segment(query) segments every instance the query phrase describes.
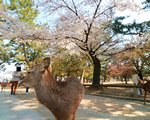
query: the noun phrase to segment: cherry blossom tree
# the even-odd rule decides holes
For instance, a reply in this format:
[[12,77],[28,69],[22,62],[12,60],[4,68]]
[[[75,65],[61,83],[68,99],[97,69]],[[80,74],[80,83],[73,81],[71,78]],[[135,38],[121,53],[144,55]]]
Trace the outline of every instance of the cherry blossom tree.
[[[12,10],[8,9],[6,4],[2,4],[4,3],[0,2],[0,43],[1,47],[0,48],[1,52],[0,56],[1,60],[0,63],[2,64],[5,62],[10,62],[8,61],[15,62],[20,62],[24,63],[28,67],[38,58],[44,55],[45,55],[45,50],[47,50],[49,46],[52,39],[52,37],[50,37],[50,31],[47,29],[41,26],[37,26],[36,24],[33,24],[33,17],[35,17],[35,13],[34,12],[32,17],[32,13],[28,14],[25,14],[26,11],[31,9],[29,9],[27,9],[24,5],[27,3],[19,3],[21,4],[21,8],[20,8],[17,2],[21,2],[23,1],[15,0],[17,1],[12,1],[12,4],[8,6],[11,7]],[[29,8],[30,4],[31,1],[27,1],[28,7]],[[3,40],[4,41],[8,40],[7,44],[4,44]],[[25,16],[29,19],[24,18]],[[26,9],[23,8],[25,7]],[[23,10],[24,12],[21,11]],[[16,11],[15,13],[13,12]],[[16,15],[19,14],[18,16]],[[50,42],[45,42],[48,41]]]
[[23,22],[25,21],[19,19],[17,16],[13,15],[11,10],[7,9],[6,5],[2,3],[0,3],[1,8],[0,11],[0,39],[6,39],[13,40],[11,39],[15,40],[13,39],[20,40],[36,40],[34,39],[39,40],[52,40],[52,37],[49,35],[51,35],[49,30],[44,27],[41,26],[31,25],[28,24],[28,20],[27,22]]
[[44,2],[47,9],[45,10],[51,14],[56,12],[59,16],[56,28],[56,37],[57,39],[73,43],[79,49],[85,54],[88,56],[91,61],[93,65],[93,81],[92,85],[99,85],[100,83],[101,67],[101,61],[103,60],[107,60],[110,56],[111,55],[119,51],[119,44],[121,43],[121,39],[113,38],[114,36],[112,32],[109,27],[110,27],[111,21],[112,19],[113,9],[115,6],[115,2],[111,1],[106,2],[102,0],[87,0],[89,1],[83,0],[78,1],[72,0],[59,0],[61,1],[53,0],[45,0]]

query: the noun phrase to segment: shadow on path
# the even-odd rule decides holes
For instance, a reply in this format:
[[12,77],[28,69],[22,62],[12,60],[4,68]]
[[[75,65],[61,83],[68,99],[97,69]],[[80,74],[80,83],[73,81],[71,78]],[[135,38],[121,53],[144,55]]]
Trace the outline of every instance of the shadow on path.
[[[150,118],[150,102],[145,105],[142,104],[144,103],[140,101],[136,101],[119,99],[89,95],[85,95],[85,96],[77,112],[77,120],[142,120],[149,120]],[[39,103],[36,98],[34,92],[32,92],[28,95],[26,95],[23,90],[23,92],[18,90],[18,94],[14,95],[10,95],[8,90],[4,93],[0,93],[0,120],[54,120],[54,119],[51,113],[43,105],[39,104]]]

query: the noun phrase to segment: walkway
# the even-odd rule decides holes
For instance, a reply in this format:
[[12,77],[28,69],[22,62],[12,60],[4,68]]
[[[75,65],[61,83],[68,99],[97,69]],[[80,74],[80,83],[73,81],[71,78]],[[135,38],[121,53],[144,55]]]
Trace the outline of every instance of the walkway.
[[[142,120],[149,120],[150,118],[150,103],[148,103],[144,107],[143,102],[139,101],[127,100],[111,98],[97,96],[89,95],[85,95],[85,96],[77,112],[77,120]],[[51,113],[42,105],[41,105],[31,93],[28,95],[25,94],[24,91],[25,90],[21,91],[18,90],[18,94],[16,95],[10,95],[10,93],[8,89],[5,93],[0,93],[0,120],[54,120],[54,119]]]
[[10,93],[6,91],[5,93],[3,92],[4,93],[0,93],[0,120],[43,120],[39,115],[38,113],[34,111],[30,108],[25,107],[24,104],[25,101],[20,101],[20,100],[15,97],[17,96],[11,95],[10,94]]

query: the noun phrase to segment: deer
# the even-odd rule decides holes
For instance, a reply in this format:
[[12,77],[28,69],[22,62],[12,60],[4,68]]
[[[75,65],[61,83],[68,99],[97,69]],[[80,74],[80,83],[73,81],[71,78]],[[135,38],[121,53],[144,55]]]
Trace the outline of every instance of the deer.
[[4,92],[6,87],[7,87],[8,82],[3,80],[0,84],[1,84],[1,93],[4,89]]
[[[138,86],[139,85],[143,88],[144,92],[144,106],[146,103],[146,98],[148,91],[150,94],[150,81],[146,80],[139,80]],[[146,82],[145,83],[145,81],[146,81]]]
[[64,81],[56,81],[58,80],[54,78],[52,74],[52,70],[50,66],[50,59],[51,58],[47,57],[43,59],[43,62],[36,66],[31,68],[26,74],[22,82],[27,82],[29,86],[34,88],[38,101],[51,111],[55,118],[55,120],[75,120],[76,118],[76,112],[79,105],[83,98],[84,94],[84,88],[80,81],[77,78],[73,77],[69,77]]

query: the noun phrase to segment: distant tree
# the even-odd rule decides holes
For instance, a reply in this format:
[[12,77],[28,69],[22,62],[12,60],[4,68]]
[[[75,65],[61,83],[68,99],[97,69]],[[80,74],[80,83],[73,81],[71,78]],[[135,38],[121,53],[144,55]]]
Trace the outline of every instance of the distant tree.
[[82,76],[83,72],[83,69],[85,69],[85,65],[84,67],[85,62],[83,58],[82,60],[83,56],[80,56],[76,54],[71,53],[73,54],[71,54],[67,52],[68,53],[62,53],[62,55],[58,55],[53,57],[52,62],[53,60],[52,65],[52,70],[54,75],[57,76],[61,77],[70,76]]
[[7,62],[11,61],[9,59],[14,56],[14,52],[10,50],[12,49],[11,48],[8,44],[4,43],[1,39],[0,44],[0,65],[6,62]]
[[[25,20],[20,20],[17,16],[17,14],[13,15],[10,13],[13,11],[8,10],[6,7],[6,5],[2,4],[0,11],[0,39],[17,40],[17,41],[22,40],[30,40],[28,41],[35,40],[40,40],[42,42],[49,41],[49,43],[53,41],[51,40],[55,40],[54,39],[51,35],[50,30],[45,26],[41,26],[33,24],[30,24],[28,20],[26,22],[26,18]],[[32,17],[31,18],[32,20]]]
[[35,62],[42,58],[44,56],[45,56],[44,50],[45,51],[47,49],[48,45],[43,44],[45,43],[41,44],[43,43],[37,41],[27,42],[29,41],[24,42],[21,42],[21,41],[17,43],[16,41],[11,41],[12,50],[13,50],[15,54],[13,60],[15,62],[21,62],[25,64],[26,65],[28,66],[26,67],[31,67],[33,64]]
[[28,24],[32,24],[34,23],[34,19],[37,17],[38,13],[37,9],[33,6],[36,6],[34,5],[34,1],[32,0],[8,0],[7,3],[8,10],[9,8],[10,10],[15,12],[15,16],[16,14],[20,21],[21,20],[23,22],[27,22]]
[[[35,60],[39,57],[43,56],[44,55],[44,51],[49,44],[50,43],[46,44],[41,41],[39,41],[39,37],[43,31],[40,31],[38,34],[37,31],[42,29],[42,27],[38,26],[35,25],[34,20],[36,17],[38,13],[34,6],[34,4],[32,0],[12,0],[8,1],[1,1],[2,6],[0,10],[0,35],[1,39],[7,39],[10,41],[7,43],[7,47],[6,45],[1,47],[1,50],[3,54],[6,53],[6,56],[2,58],[1,61],[6,62],[5,58],[7,57],[7,61],[8,60],[12,62],[21,62],[25,63],[28,67],[30,66],[30,62]],[[36,39],[37,41],[31,41],[31,37],[34,40]],[[37,34],[38,36],[38,37],[36,36]],[[16,18],[13,17],[15,16]],[[6,50],[7,48],[7,52]]]
[[107,60],[102,62],[101,73],[101,79],[104,80],[100,82],[106,82],[107,79],[108,81],[108,75],[109,77],[108,73],[108,69],[111,58]]
[[[150,20],[147,20],[143,22],[139,23],[138,24],[135,20],[133,23],[122,24],[124,23],[121,22],[130,16],[119,16],[115,18],[114,17],[112,28],[115,34],[131,35],[137,35],[141,36],[144,33],[150,31]],[[138,7],[136,3],[132,4],[125,3],[127,4],[125,6],[124,4],[120,7],[123,7],[125,10],[126,8],[127,7],[133,11],[136,11],[138,8],[139,14],[143,9],[143,11],[146,10],[150,10],[150,2],[149,0],[145,0],[145,2],[141,3],[145,6],[142,8],[139,7],[139,5]]]
[[139,37],[136,38],[136,41],[141,41],[139,42],[138,43],[134,41],[133,44],[128,44],[126,47],[127,50],[124,52],[117,55],[116,56],[117,61],[124,63],[128,63],[135,68],[134,69],[134,70],[137,75],[138,73],[139,78],[142,79],[145,75],[150,73],[149,70],[150,72],[150,56],[149,51],[150,47],[149,34],[144,34],[144,37],[143,38]]
[[146,0],[142,3],[144,4],[144,8],[142,9],[150,9],[150,0]]
[[109,72],[108,72],[111,77],[119,77],[123,79],[124,79],[124,80],[127,85],[127,79],[131,77],[134,71],[134,69],[132,65],[131,64],[117,63],[115,64],[111,64],[108,69]]

